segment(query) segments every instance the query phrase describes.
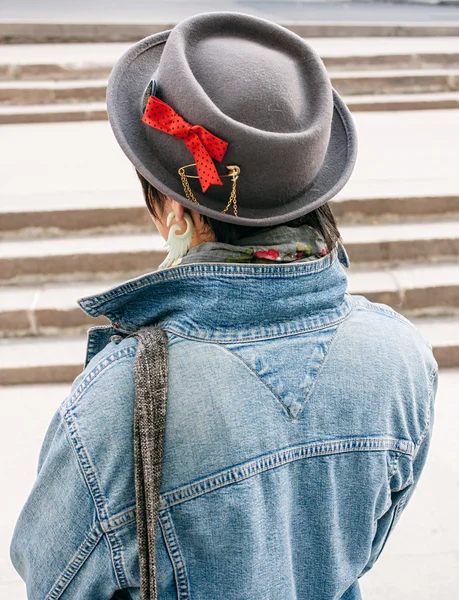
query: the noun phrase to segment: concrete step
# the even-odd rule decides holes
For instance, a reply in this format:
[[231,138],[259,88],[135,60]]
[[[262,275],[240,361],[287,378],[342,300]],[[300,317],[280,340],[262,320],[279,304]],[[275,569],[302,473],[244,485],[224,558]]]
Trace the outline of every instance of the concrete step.
[[[0,293],[0,337],[71,335],[83,334],[90,325],[108,323],[103,317],[96,320],[88,318],[77,305],[77,299],[101,292],[116,285],[116,280],[103,282],[97,281],[93,283],[85,281],[60,284],[38,284],[34,286],[4,286]],[[352,268],[347,273],[349,281],[349,291],[354,294],[361,294],[373,301],[388,304],[406,316],[432,316],[459,315],[459,265],[446,263],[432,265],[428,264],[376,270],[356,270]]]
[[[153,232],[134,235],[101,235],[61,238],[4,241],[0,248],[0,281],[17,283],[68,280],[83,275],[97,274],[105,279],[120,275],[138,275],[157,267],[165,255],[164,242],[160,235]],[[457,261],[459,254],[459,220],[438,221],[440,222],[367,225],[350,225],[339,227],[351,260],[356,266],[371,263],[379,265],[399,265],[406,262],[422,262]]]
[[352,112],[401,111],[425,110],[448,109],[459,109],[459,92],[442,92],[441,93],[379,94],[375,94],[348,96],[342,97]]
[[[106,79],[117,59],[129,48],[131,44],[81,43],[83,44],[11,44],[0,46],[0,80],[61,80],[84,79]],[[448,53],[455,54],[456,50],[453,44],[443,49]]]
[[[139,192],[132,191],[123,195],[117,203],[112,194],[104,198],[97,192],[78,195],[68,199],[61,210],[50,203],[45,205],[32,196],[20,206],[15,206],[15,197],[5,197],[3,205],[0,209],[0,235],[3,240],[26,239],[49,237],[60,237],[70,235],[89,235],[101,233],[144,233],[151,231],[152,223]],[[417,221],[444,220],[459,219],[459,195],[445,195],[441,196],[358,198],[345,198],[330,200],[330,205],[339,225],[395,223]]]
[[79,237],[58,239],[43,239],[24,241],[11,241],[3,242],[0,249],[0,281],[26,282],[33,281],[74,280],[79,277],[95,274],[106,279],[152,271],[158,266],[165,256],[164,241],[159,234],[153,232],[149,234]]
[[[1,129],[2,151],[2,174],[0,178],[0,228],[3,234],[28,227],[27,236],[34,235],[33,229],[46,229],[46,235],[53,229],[71,233],[87,229],[105,231],[105,227],[114,227],[122,231],[124,219],[128,232],[134,226],[140,230],[148,224],[140,187],[133,168],[119,147],[106,120],[101,122],[4,125]],[[356,167],[349,182],[333,201],[334,210],[340,223],[359,221],[375,224],[380,219],[398,221],[402,219],[420,220],[428,218],[438,220],[443,217],[456,219],[459,211],[459,171],[457,167],[457,141],[459,137],[459,110],[438,110],[434,111],[407,111],[402,117],[396,112],[358,113],[354,118],[358,132],[359,149]]]
[[[46,22],[40,19],[39,23],[9,21],[0,24],[0,44],[110,43],[132,43],[154,33],[171,29],[176,23],[171,21],[131,23],[122,18],[122,22],[105,23],[101,22],[94,23]],[[362,38],[366,37],[377,38],[430,38],[459,36],[459,22],[444,23],[440,21],[427,24],[423,23],[397,22],[329,22],[282,22],[283,25],[298,35],[305,38]]]
[[0,385],[28,384],[39,383],[65,383],[72,382],[83,369],[85,355],[86,339],[82,337],[65,339],[59,338],[45,338],[17,340],[0,340]]
[[352,268],[347,272],[350,293],[363,295],[372,301],[387,304],[408,318],[434,316],[459,316],[459,263],[442,263],[432,264],[408,264],[397,267],[377,269],[356,269]]
[[[67,338],[59,337],[27,338],[13,340],[9,339],[0,340],[0,385],[65,383],[70,382],[82,371],[85,354],[86,341],[84,337]],[[424,319],[411,319],[414,324],[433,345],[434,354],[441,368],[459,367],[459,317],[437,317]]]
[[[392,38],[314,38],[306,40],[321,56],[327,68],[333,71],[371,69],[411,69],[434,68],[454,69],[459,67],[459,38],[449,37],[417,38]],[[0,46],[0,80],[60,80],[83,79],[107,79],[113,65],[122,53],[129,48],[130,44],[81,43],[83,44],[36,44],[8,45]]]
[[[420,52],[412,53],[390,53],[386,51],[378,53],[367,54],[356,51],[355,55],[348,54],[339,56],[325,55],[321,55],[327,69],[332,72],[355,70],[370,70],[377,69],[382,71],[386,70],[401,69],[455,69],[459,68],[459,53],[455,52],[436,53],[434,52],[430,53],[422,50]],[[361,43],[365,44],[365,40]]]
[[4,105],[0,106],[0,125],[7,124],[40,123],[64,122],[98,121],[107,119],[106,108],[104,102],[94,102],[90,103],[62,104],[36,105],[12,106]]
[[[6,104],[0,105],[0,125],[10,124],[100,121],[107,119],[105,102],[76,102],[74,103],[63,103],[20,105],[12,105]],[[375,94],[343,96],[344,101],[353,113],[365,112],[398,111],[415,111],[448,109],[459,109],[459,92],[440,92],[434,93]],[[95,89],[89,89],[88,94],[93,93]]]
[[459,69],[430,69],[428,70],[398,70],[376,71],[347,71],[339,73],[331,73],[332,83],[339,93],[346,96],[363,95],[406,94],[415,93],[431,93],[459,91]]
[[108,289],[116,285],[116,281],[94,282],[83,281],[60,284],[38,284],[34,286],[4,286],[0,291],[0,337],[37,336],[44,336],[63,335],[68,336],[84,334],[89,326],[108,324],[105,318],[94,319],[87,317],[77,304],[77,300],[100,292],[104,289]]
[[447,221],[421,223],[407,223],[395,224],[391,223],[376,225],[350,225],[339,227],[350,257],[354,263],[387,263],[395,265],[411,261],[426,261],[437,262],[442,259],[456,262],[459,254],[459,221]]
[[0,81],[0,104],[5,105],[18,105],[22,106],[46,104],[74,103],[81,102],[85,103],[98,102],[105,102],[107,79],[98,80],[94,79],[86,80],[71,80],[55,81],[51,80],[39,81],[18,80],[16,81]]
[[[339,93],[348,96],[359,95],[455,92],[459,91],[459,69],[428,69],[430,70],[347,71],[339,73],[331,73],[332,83]],[[86,80],[0,81],[0,105],[32,105],[89,102],[104,102],[106,94],[106,79],[90,79]]]
[[442,318],[427,318],[411,319],[414,324],[431,343],[433,347],[434,354],[440,368],[453,368],[459,366],[459,319],[456,317],[446,317]]

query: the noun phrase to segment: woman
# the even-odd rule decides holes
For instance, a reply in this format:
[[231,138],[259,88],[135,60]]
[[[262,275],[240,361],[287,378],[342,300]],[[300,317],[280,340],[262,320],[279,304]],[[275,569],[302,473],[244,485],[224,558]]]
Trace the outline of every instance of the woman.
[[[88,315],[107,315],[112,325],[90,331],[87,365],[51,423],[41,451],[37,481],[19,519],[11,546],[13,564],[27,583],[29,598],[108,599],[113,597],[206,600],[353,600],[361,598],[358,579],[373,566],[415,487],[425,463],[431,437],[438,369],[429,344],[409,321],[385,305],[346,293],[349,261],[327,201],[343,187],[352,172],[356,151],[355,131],[347,108],[333,89],[319,56],[301,39],[278,25],[247,15],[214,12],[186,19],[170,32],[156,34],[134,45],[116,64],[108,87],[108,113],[116,138],[139,174],[148,207],[160,234],[168,240],[169,254],[158,270],[80,303]],[[138,398],[159,422],[167,399],[164,442],[149,422],[133,421]],[[154,325],[158,346],[141,347],[136,335]],[[152,489],[161,482],[158,523],[154,518]]]

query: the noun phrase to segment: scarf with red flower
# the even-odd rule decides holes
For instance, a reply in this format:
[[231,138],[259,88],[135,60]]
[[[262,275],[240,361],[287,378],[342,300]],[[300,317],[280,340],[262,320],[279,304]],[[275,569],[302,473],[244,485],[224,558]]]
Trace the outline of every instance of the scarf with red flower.
[[313,261],[330,253],[321,234],[315,229],[308,225],[303,225],[299,227],[292,227],[281,225],[270,229],[261,229],[256,233],[239,240],[237,245],[214,242],[205,242],[191,248],[185,256],[175,261],[171,266],[201,262],[273,264],[271,263],[285,263],[299,261]]

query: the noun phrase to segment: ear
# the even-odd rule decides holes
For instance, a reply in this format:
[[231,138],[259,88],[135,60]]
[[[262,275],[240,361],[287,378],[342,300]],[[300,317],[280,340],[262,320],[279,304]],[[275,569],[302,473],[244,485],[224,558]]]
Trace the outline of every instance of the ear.
[[176,222],[178,223],[183,220],[184,216],[184,206],[175,200],[171,199],[171,208],[174,213]]

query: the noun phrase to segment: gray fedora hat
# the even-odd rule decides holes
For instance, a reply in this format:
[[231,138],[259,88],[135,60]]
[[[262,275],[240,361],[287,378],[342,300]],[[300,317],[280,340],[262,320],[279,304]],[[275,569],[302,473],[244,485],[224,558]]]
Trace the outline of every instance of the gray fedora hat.
[[[215,219],[244,225],[265,226],[283,223],[308,213],[333,198],[349,179],[355,163],[357,147],[355,127],[349,111],[333,87],[320,57],[302,38],[275,23],[249,15],[229,12],[197,14],[179,23],[174,29],[147,37],[134,45],[118,60],[110,76],[107,93],[107,108],[110,124],[121,147],[138,171],[157,189],[189,208]],[[193,143],[176,133],[183,123],[192,137],[201,130],[228,143],[223,158],[208,159],[196,178],[196,169],[190,166],[179,174],[178,169],[202,160],[202,135],[197,153],[192,153]],[[155,126],[142,121],[150,115],[149,100],[155,103],[155,118],[161,120],[164,105],[175,133],[162,128],[164,120]],[[209,168],[218,171],[220,184],[211,184],[204,192],[203,177]],[[241,173],[235,182],[228,174],[237,174],[232,165],[239,167]],[[237,201],[231,205],[231,193],[234,189]]]

